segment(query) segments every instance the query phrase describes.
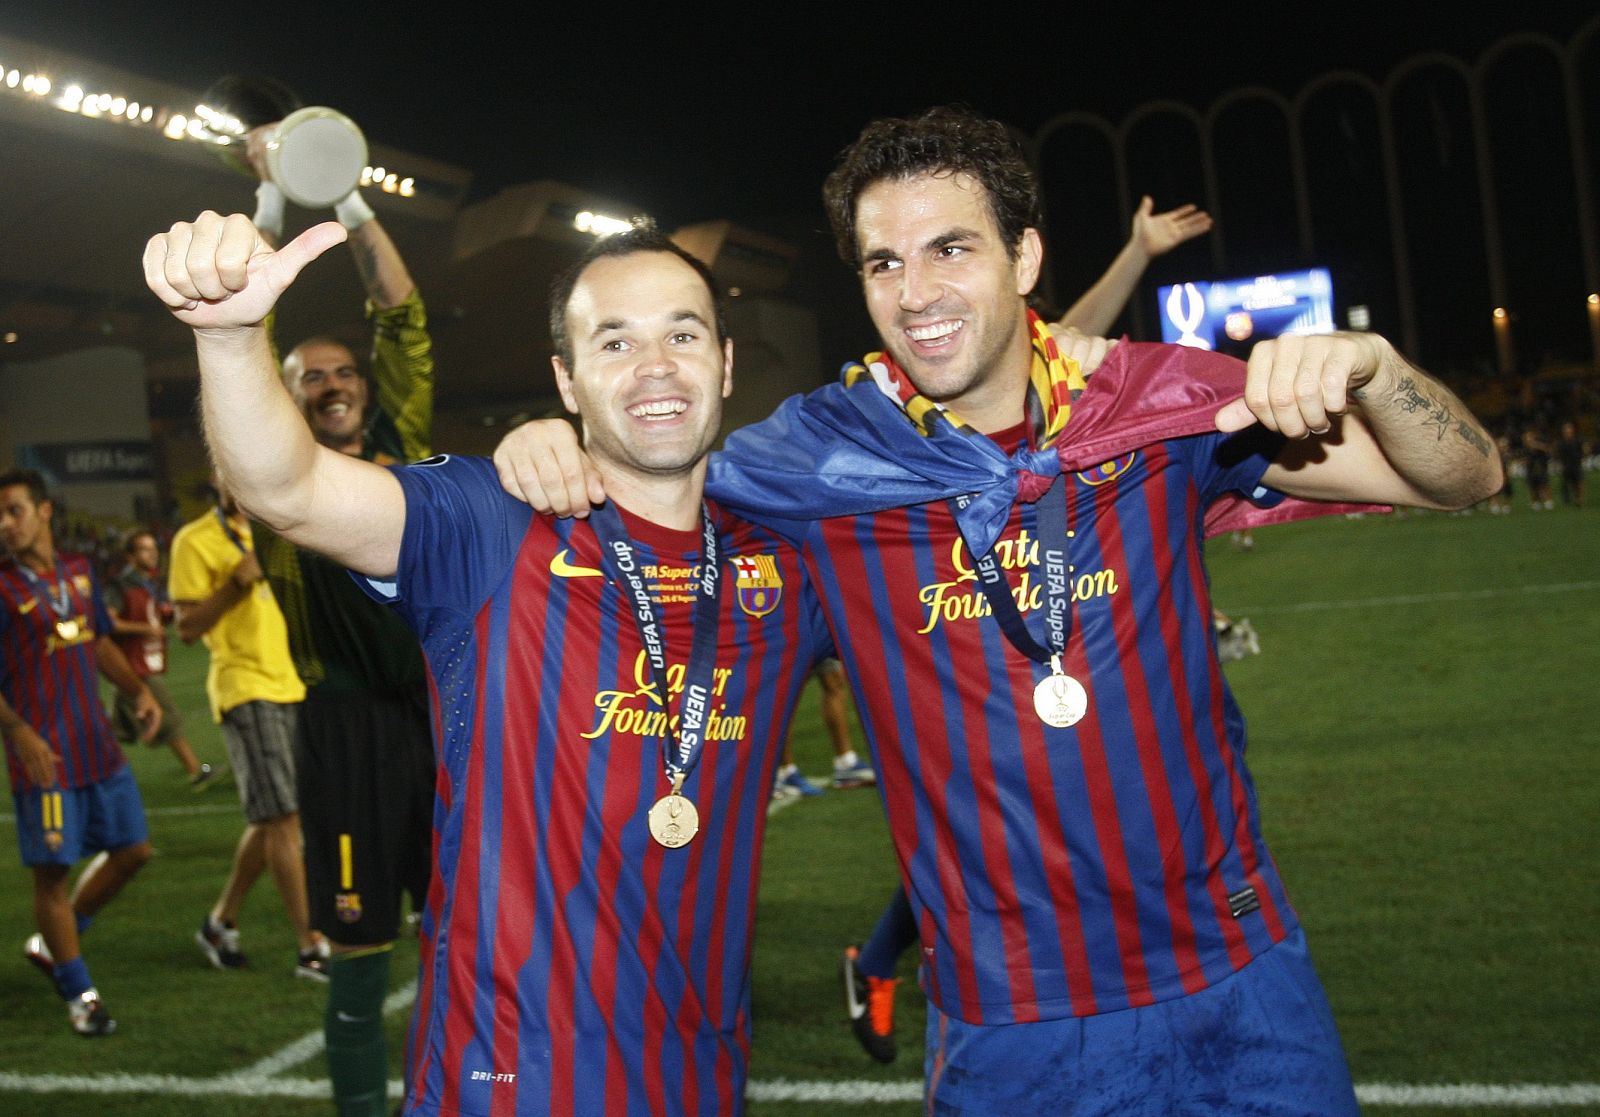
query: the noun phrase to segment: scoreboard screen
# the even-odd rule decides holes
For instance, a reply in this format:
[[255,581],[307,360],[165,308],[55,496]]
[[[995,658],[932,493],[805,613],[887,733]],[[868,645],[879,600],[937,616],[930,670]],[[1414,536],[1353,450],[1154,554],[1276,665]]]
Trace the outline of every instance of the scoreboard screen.
[[1315,268],[1239,279],[1175,284],[1157,288],[1163,342],[1244,354],[1255,342],[1283,335],[1325,333],[1335,330],[1332,279],[1327,268]]

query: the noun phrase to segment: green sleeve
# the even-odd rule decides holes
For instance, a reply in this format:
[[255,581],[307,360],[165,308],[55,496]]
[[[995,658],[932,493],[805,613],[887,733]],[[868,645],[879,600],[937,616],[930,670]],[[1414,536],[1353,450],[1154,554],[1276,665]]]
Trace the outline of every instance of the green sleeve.
[[392,308],[380,308],[368,301],[367,316],[372,328],[373,346],[371,365],[379,409],[391,419],[399,436],[402,461],[415,461],[431,456],[431,433],[433,413],[434,367],[424,305],[415,288],[404,301]]

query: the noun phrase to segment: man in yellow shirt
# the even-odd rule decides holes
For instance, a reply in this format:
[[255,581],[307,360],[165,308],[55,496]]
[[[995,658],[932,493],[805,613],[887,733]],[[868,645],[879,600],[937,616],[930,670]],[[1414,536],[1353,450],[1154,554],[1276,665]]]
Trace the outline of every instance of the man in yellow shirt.
[[225,969],[245,966],[237,920],[242,901],[263,870],[269,868],[299,942],[295,975],[326,982],[326,943],[310,927],[300,832],[293,752],[296,718],[305,690],[290,657],[284,618],[263,576],[253,548],[250,526],[220,482],[213,478],[219,497],[216,507],[179,530],[171,548],[169,594],[175,606],[178,634],[187,644],[202,638],[210,653],[207,689],[213,716],[221,724],[247,823],[221,896],[204,918],[195,939],[214,967]]

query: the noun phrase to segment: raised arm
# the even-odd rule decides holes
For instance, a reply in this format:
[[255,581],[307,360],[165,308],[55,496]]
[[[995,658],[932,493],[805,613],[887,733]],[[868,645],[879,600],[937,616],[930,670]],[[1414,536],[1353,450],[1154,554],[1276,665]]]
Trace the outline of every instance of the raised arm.
[[396,570],[405,517],[404,499],[398,482],[385,468],[318,446],[278,376],[262,321],[302,268],[346,236],[334,222],[316,225],[276,252],[243,214],[224,218],[208,210],[192,223],[179,223],[148,241],[143,261],[147,283],[179,320],[194,329],[201,377],[202,416],[213,460],[242,507],[287,539],[365,574],[385,577]]
[[1501,489],[1504,469],[1492,439],[1461,401],[1440,382],[1410,364],[1386,339],[1370,333],[1334,333],[1302,337],[1283,337],[1257,345],[1249,356],[1245,396],[1218,411],[1217,426],[1224,431],[1239,430],[1257,421],[1291,440],[1263,477],[1263,483],[1296,496],[1314,499],[1364,501],[1453,509],[1469,506]]
[[[381,224],[357,193],[353,192],[351,198],[360,203],[367,219],[350,228],[349,242],[357,267],[370,298],[377,307],[386,309],[400,305],[416,287],[400,253]],[[344,209],[351,201],[347,198],[336,210],[344,222]]]
[[1144,196],[1134,216],[1130,238],[1106,271],[1087,292],[1078,299],[1055,325],[1064,328],[1071,327],[1089,335],[1103,335],[1111,328],[1131,296],[1151,259],[1209,230],[1212,226],[1211,216],[1194,205],[1186,205],[1158,214],[1153,213],[1153,198]]
[[[335,216],[350,233],[348,241],[357,267],[370,298],[379,308],[390,308],[398,305],[408,297],[415,285],[398,251],[362,196],[358,185],[333,206]],[[267,157],[267,143],[280,121],[254,128],[247,136],[245,147],[246,159],[261,184],[257,192],[257,210],[252,220],[269,244],[276,247],[282,243],[286,201],[281,190],[272,179]]]

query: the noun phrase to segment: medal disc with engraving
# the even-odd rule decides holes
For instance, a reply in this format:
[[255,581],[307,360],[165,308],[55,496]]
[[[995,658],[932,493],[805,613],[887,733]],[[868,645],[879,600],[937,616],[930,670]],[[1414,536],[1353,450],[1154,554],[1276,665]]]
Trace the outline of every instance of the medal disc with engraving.
[[1052,673],[1036,685],[1034,696],[1035,710],[1041,720],[1052,727],[1065,728],[1076,724],[1084,715],[1087,709],[1088,699],[1086,689],[1075,679],[1063,673]]
[[698,808],[686,797],[673,791],[657,801],[648,812],[648,822],[652,837],[665,848],[678,848],[685,845],[695,837],[699,828]]
[[57,620],[55,627],[58,635],[61,639],[69,641],[77,638],[81,631],[79,623],[74,619]]

